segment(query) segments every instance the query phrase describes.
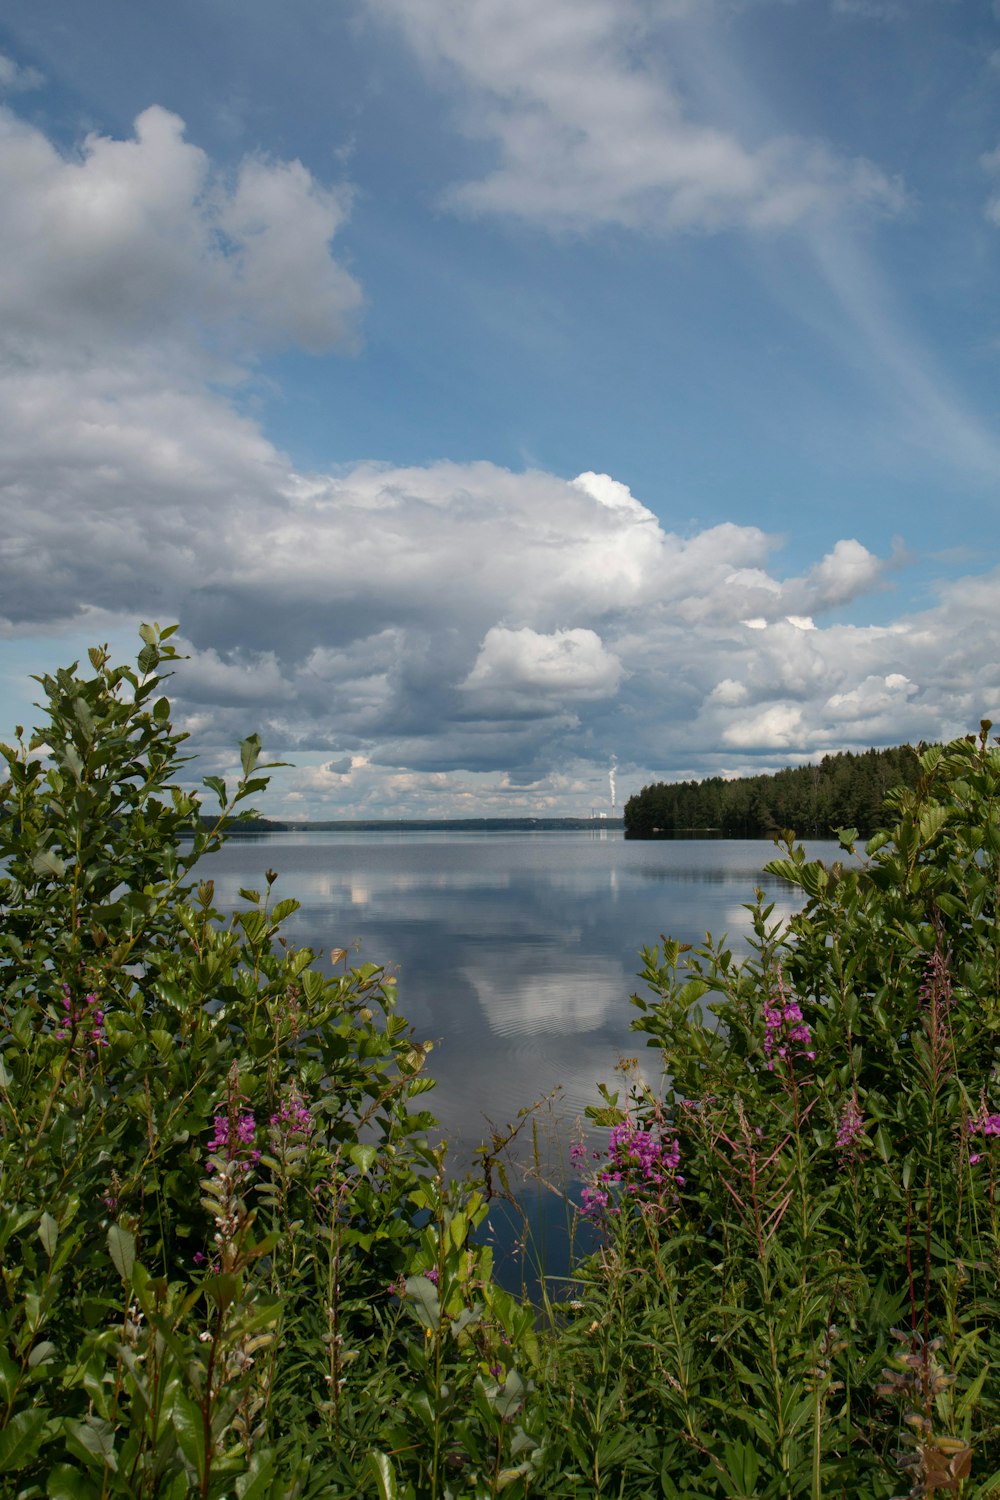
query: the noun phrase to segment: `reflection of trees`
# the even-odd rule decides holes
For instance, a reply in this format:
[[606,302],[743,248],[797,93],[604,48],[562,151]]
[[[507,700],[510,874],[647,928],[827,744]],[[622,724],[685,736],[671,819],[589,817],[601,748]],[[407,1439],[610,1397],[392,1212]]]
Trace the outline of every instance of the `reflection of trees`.
[[915,786],[919,773],[917,751],[908,745],[896,748],[826,756],[818,765],[784,769],[778,773],[728,780],[717,777],[700,782],[660,783],[645,787],[627,801],[624,811],[626,837],[640,838],[711,830],[731,838],[762,837],[780,829],[792,829],[800,837],[828,837],[842,827],[855,827],[865,837],[881,825],[883,804],[889,790],[900,785]]

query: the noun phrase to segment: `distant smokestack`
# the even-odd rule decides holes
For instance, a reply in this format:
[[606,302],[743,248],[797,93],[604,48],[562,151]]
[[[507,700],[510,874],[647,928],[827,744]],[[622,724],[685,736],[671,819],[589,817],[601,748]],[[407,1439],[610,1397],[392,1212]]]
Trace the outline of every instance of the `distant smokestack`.
[[616,784],[617,762],[616,757],[612,756],[611,766],[608,770],[611,806],[611,817],[616,818]]

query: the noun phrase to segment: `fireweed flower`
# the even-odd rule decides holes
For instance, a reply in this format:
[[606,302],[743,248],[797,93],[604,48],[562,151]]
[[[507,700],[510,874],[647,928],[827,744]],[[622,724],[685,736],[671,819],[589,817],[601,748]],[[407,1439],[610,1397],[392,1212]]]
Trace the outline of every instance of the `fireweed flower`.
[[216,1115],[214,1119],[214,1134],[207,1147],[206,1171],[211,1173],[216,1165],[215,1158],[221,1157],[228,1163],[235,1163],[242,1172],[249,1171],[259,1160],[262,1152],[254,1146],[256,1135],[256,1123],[254,1115],[249,1112]]
[[978,1136],[983,1138],[981,1142],[970,1141],[969,1163],[974,1165],[982,1159],[982,1150],[976,1148],[982,1146],[990,1138],[1000,1136],[1000,1114],[989,1112],[986,1102],[985,1096],[981,1094],[980,1107],[968,1122],[967,1129],[970,1137]]
[[841,1167],[848,1165],[860,1159],[863,1153],[855,1144],[859,1139],[864,1137],[865,1121],[859,1106],[856,1094],[852,1093],[847,1099],[842,1107],[838,1120],[836,1143]]
[[797,999],[787,997],[780,971],[776,974],[776,994],[765,1001],[763,1008],[765,1031],[763,1048],[769,1071],[774,1071],[775,1059],[792,1063],[797,1056],[815,1061],[816,1054],[812,1047],[811,1029],[805,1021]]
[[293,1087],[288,1097],[280,1103],[278,1109],[270,1118],[271,1132],[278,1135],[284,1143],[290,1145],[303,1143],[313,1134],[314,1122],[310,1112],[297,1090]]
[[63,1015],[55,1033],[57,1039],[79,1040],[86,1046],[101,1048],[108,1047],[104,1024],[105,1015],[95,994],[89,992],[80,1003],[74,1000],[69,985],[64,984],[61,1005]]
[[582,1206],[585,1216],[597,1219],[605,1212],[620,1213],[620,1202],[614,1200],[626,1194],[633,1198],[656,1203],[663,1207],[666,1193],[676,1203],[675,1187],[684,1185],[684,1178],[677,1173],[680,1160],[680,1146],[677,1138],[667,1139],[660,1130],[641,1128],[629,1119],[611,1128],[606,1161],[597,1171],[594,1180],[582,1191]]

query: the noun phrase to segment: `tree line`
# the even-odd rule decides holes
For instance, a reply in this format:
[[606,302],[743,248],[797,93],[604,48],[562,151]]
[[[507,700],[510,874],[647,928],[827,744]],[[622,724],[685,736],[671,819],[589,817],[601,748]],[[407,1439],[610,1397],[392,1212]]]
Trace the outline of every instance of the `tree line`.
[[868,837],[880,825],[887,792],[900,785],[915,787],[920,773],[917,749],[905,744],[900,747],[830,754],[816,764],[730,780],[716,776],[702,781],[650,784],[627,800],[623,813],[626,838],[646,838],[711,832],[730,837],[764,837],[782,829],[793,829],[798,836],[826,837],[847,826]]

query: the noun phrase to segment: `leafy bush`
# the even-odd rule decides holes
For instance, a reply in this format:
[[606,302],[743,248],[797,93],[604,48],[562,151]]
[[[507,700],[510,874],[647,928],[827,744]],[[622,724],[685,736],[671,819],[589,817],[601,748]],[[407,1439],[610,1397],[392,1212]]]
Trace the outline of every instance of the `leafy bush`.
[[49,716],[41,732],[8,748],[0,808],[0,1492],[26,1498],[164,1497],[423,1496],[736,1497],[986,1495],[1000,1488],[1000,1133],[998,893],[1000,889],[1000,752],[982,735],[922,754],[918,784],[890,797],[890,827],[827,869],[788,838],[769,869],[802,893],[804,908],[785,925],[757,893],[751,955],[738,961],[724,941],[693,950],[668,940],[647,952],[635,1024],[665,1068],[662,1091],[648,1089],[625,1060],[626,1085],[591,1113],[609,1133],[605,1152],[576,1148],[583,1210],[604,1236],[601,1249],[575,1267],[572,1299],[534,1311],[496,1287],[479,1192],[447,1183],[423,1105],[425,1050],[395,1012],[393,980],[381,969],[290,947],[280,930],[297,903],[275,899],[273,871],[230,919],[217,912],[203,863],[263,780],[256,737],[244,741],[237,789],[205,779],[220,808],[214,825],[177,780],[183,761],[158,669],[175,659],[169,632],[146,626],[136,671],[93,651],[89,678],[71,668],[40,680]]
[[613,1129],[608,1157],[591,1169],[586,1203],[605,1225],[606,1249],[585,1271],[579,1312],[552,1355],[574,1411],[556,1462],[576,1465],[594,1494],[725,1496],[888,1496],[898,1492],[992,1494],[1000,1484],[1000,1255],[998,1251],[1000,954],[996,929],[1000,886],[1000,753],[982,736],[925,752],[918,786],[890,798],[891,828],[873,837],[859,861],[847,830],[844,861],[827,868],[786,838],[783,855],[766,867],[801,891],[806,905],[785,927],[757,893],[752,956],[738,963],[724,942],[693,951],[669,940],[644,954],[647,998],[634,997],[637,1028],[659,1052],[666,1072],[663,1099],[634,1084],[624,1098],[608,1092],[594,1118]]
[[199,800],[176,783],[183,761],[158,669],[175,658],[169,631],[145,625],[137,669],[110,666],[106,650],[91,651],[91,677],[73,667],[41,680],[48,722],[26,742],[0,747],[8,775],[0,790],[0,1007],[0,1489],[18,1497],[241,1496],[444,1494],[447,1477],[465,1493],[490,1493],[525,1474],[527,1438],[510,1419],[528,1387],[513,1357],[533,1348],[532,1316],[491,1284],[489,1251],[471,1242],[486,1209],[477,1195],[443,1185],[440,1155],[425,1140],[434,1118],[420,1109],[425,1051],[395,1012],[393,980],[375,964],[333,973],[280,935],[297,902],[274,899],[274,872],[229,922],[215,909],[212,880],[193,883],[236,809],[265,785],[255,736],[242,743],[243,775],[232,797],[218,778],[205,778],[220,815],[206,830]]

